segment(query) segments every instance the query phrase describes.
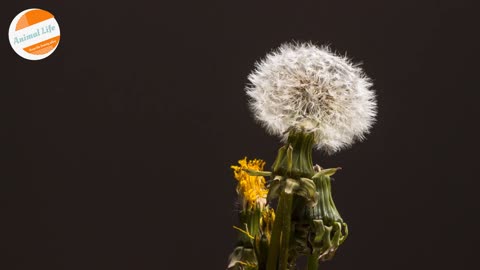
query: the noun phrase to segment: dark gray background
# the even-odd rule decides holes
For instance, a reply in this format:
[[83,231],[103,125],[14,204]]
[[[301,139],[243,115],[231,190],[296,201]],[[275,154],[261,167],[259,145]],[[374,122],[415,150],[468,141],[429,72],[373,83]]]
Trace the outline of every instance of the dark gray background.
[[[0,178],[0,269],[71,269],[224,269],[235,240],[235,183],[229,166],[244,156],[263,158],[271,165],[280,143],[253,121],[247,106],[243,88],[254,62],[285,41],[298,40],[326,44],[362,63],[367,74],[373,78],[378,95],[379,118],[367,140],[333,156],[314,153],[315,161],[325,167],[342,166],[334,184],[334,196],[340,212],[351,228],[350,236],[332,261],[322,265],[322,269],[477,269],[479,213],[478,192],[479,54],[479,15],[473,1],[293,1],[288,3],[259,1],[227,1],[166,4],[162,1],[8,1],[0,3],[0,46],[1,64],[0,113],[1,163]],[[61,28],[61,42],[54,54],[42,61],[27,61],[16,55],[7,41],[8,26],[17,13],[31,7],[43,8],[55,14]]]

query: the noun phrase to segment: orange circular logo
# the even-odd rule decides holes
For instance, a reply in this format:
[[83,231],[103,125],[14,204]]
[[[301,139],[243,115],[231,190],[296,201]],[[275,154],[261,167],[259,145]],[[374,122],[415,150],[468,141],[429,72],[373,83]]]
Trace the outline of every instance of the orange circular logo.
[[50,12],[40,9],[35,8],[22,11],[13,20],[9,29],[9,37],[10,43],[15,52],[22,57],[29,60],[39,60],[48,57],[58,46],[60,39],[60,29],[58,23],[54,17]]

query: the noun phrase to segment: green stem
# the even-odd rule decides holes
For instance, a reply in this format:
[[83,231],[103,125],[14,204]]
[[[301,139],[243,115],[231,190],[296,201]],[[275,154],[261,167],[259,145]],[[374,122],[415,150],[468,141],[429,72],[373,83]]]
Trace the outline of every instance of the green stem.
[[311,255],[308,256],[307,270],[317,270],[319,265],[318,260],[318,256],[315,256],[315,254]]
[[291,228],[291,217],[293,198],[293,194],[283,191],[280,196],[276,212],[276,216],[273,227],[271,237],[267,260],[267,270],[287,270],[288,268],[289,247]]
[[284,217],[283,224],[281,244],[281,248],[279,262],[279,270],[287,270],[288,268],[289,248],[291,228],[291,214],[292,210],[293,194],[284,192],[283,197],[283,213]]
[[267,265],[266,270],[277,270],[278,262],[279,251],[281,242],[281,236],[283,223],[284,219],[283,202],[283,197],[284,192],[282,192],[278,201],[278,205],[276,211],[275,209],[276,217],[273,226],[271,236],[267,259]]

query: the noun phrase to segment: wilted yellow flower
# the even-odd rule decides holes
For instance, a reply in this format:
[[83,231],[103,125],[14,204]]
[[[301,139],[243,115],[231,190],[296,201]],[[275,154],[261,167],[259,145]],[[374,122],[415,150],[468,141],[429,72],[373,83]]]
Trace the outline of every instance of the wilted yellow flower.
[[257,203],[262,206],[266,204],[266,199],[268,192],[265,186],[265,178],[262,176],[251,176],[245,171],[246,169],[258,171],[262,171],[264,167],[265,163],[264,161],[259,159],[255,159],[248,161],[246,157],[238,162],[240,166],[231,165],[231,167],[234,171],[234,176],[237,181],[238,179],[237,191],[243,198],[244,207],[253,208]]
[[260,223],[263,234],[267,236],[267,237],[270,242],[270,238],[273,227],[273,225],[275,218],[275,213],[274,209],[267,206],[262,212],[262,215]]

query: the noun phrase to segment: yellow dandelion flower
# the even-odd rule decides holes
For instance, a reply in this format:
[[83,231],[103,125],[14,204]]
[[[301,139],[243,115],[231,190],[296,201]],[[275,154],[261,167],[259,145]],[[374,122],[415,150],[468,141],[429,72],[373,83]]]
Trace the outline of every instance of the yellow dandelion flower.
[[243,197],[244,203],[244,207],[253,208],[257,203],[262,206],[266,204],[266,199],[268,192],[265,186],[265,178],[262,176],[252,176],[248,174],[245,170],[247,169],[259,171],[263,170],[265,163],[264,161],[259,159],[255,159],[247,161],[247,156],[243,159],[238,161],[240,166],[231,165],[232,170],[233,169],[235,178],[238,182],[237,189],[237,193]]

